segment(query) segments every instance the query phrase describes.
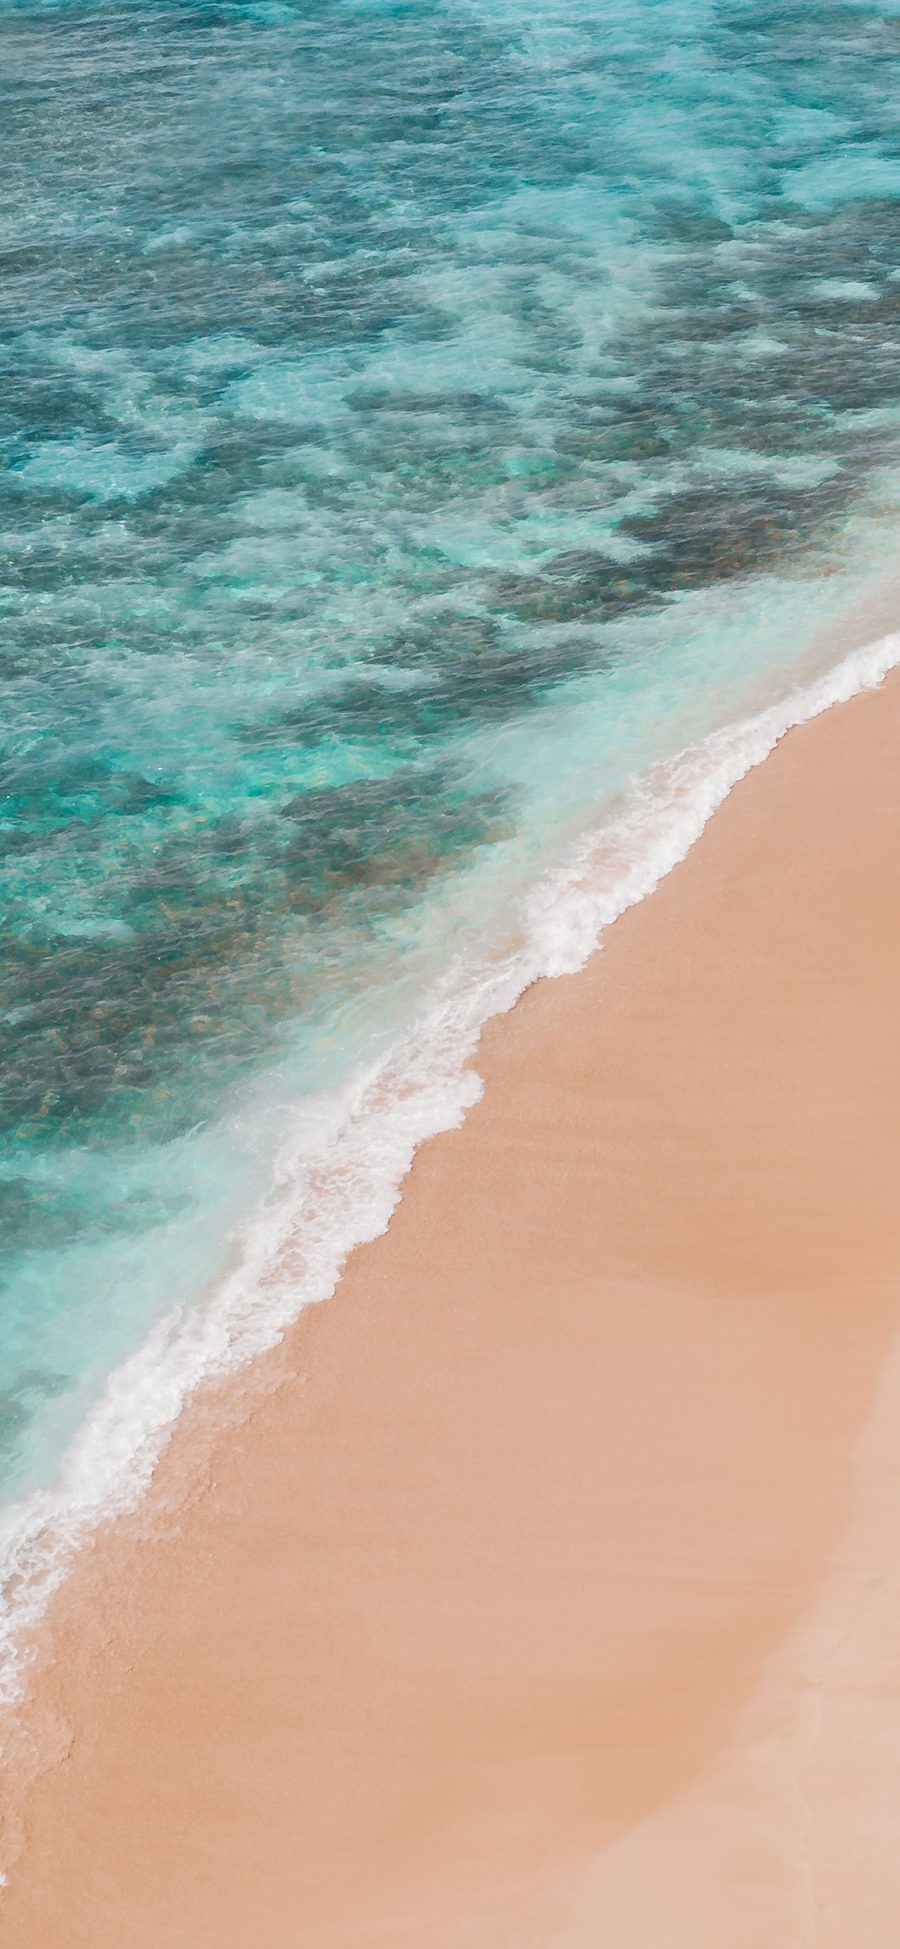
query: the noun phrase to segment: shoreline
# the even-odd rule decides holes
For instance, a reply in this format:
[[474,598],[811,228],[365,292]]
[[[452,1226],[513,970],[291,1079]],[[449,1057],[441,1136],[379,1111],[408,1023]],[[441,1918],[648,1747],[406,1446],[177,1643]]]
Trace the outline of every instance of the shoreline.
[[[747,1793],[747,1755],[763,1723],[791,1723],[799,1680],[777,1674],[862,1511],[852,1457],[900,1323],[893,1193],[898,1147],[892,1020],[900,814],[889,798],[900,720],[898,677],[794,732],[728,796],[682,863],[615,923],[583,973],[536,985],[484,1030],[477,1060],[485,1093],[462,1125],[419,1150],[388,1233],[355,1252],[328,1306],[309,1310],[253,1375],[187,1413],[146,1502],[87,1545],[42,1629],[31,1711],[49,1763],[19,1810],[20,1860],[9,1859],[7,1939],[22,1949],[217,1944],[295,1945],[298,1914],[310,1945],[590,1943],[608,1926],[628,1949],[665,1924],[667,1949],[796,1942],[805,1866],[781,1854],[766,1795]],[[900,1438],[877,1446],[876,1471],[900,1470]],[[834,1854],[839,1792],[820,1858]],[[897,1810],[888,1767],[874,1789]],[[681,1857],[706,1865],[686,1887]]]
[[[530,890],[520,948],[495,962],[478,964],[448,992],[432,991],[402,1044],[392,1045],[372,1069],[351,1077],[325,1109],[326,1136],[304,1156],[287,1160],[287,1197],[263,1203],[230,1248],[230,1265],[193,1307],[154,1326],[147,1340],[110,1376],[105,1391],[62,1458],[57,1482],[8,1507],[0,1521],[0,1564],[5,1586],[17,1592],[12,1608],[0,1614],[0,1711],[20,1694],[22,1651],[93,1532],[133,1510],[150,1488],[161,1459],[195,1401],[238,1382],[255,1360],[270,1354],[307,1306],[331,1297],[350,1254],[386,1231],[420,1146],[461,1123],[482,1089],[475,1062],[485,1028],[511,1011],[536,980],[581,971],[620,915],[649,896],[686,855],[736,784],[768,757],[789,730],[880,684],[900,660],[900,635],[890,629],[896,613],[896,574],[890,575],[823,633],[817,651],[837,658],[771,704],[762,704],[638,776],[620,814],[584,838]],[[294,1245],[310,1223],[317,1243],[311,1262]],[[298,1176],[313,1185],[312,1208],[301,1191],[299,1208],[289,1186]],[[254,1234],[263,1215],[275,1238],[262,1246]],[[411,1041],[418,1047],[413,1064],[405,1053]]]

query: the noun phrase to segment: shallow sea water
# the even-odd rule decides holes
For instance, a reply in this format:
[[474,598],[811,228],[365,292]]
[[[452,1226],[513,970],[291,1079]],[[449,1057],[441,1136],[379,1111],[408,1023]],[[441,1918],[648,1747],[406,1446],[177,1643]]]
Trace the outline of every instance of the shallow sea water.
[[[383,1223],[411,1144],[468,1100],[457,1059],[482,1014],[522,985],[490,972],[540,937],[526,971],[576,960],[597,917],[573,923],[571,862],[583,833],[634,809],[633,779],[815,673],[821,630],[891,559],[900,491],[900,4],[862,0],[814,7],[745,0],[535,0],[316,0],[213,4],[0,0],[4,185],[0,209],[2,849],[0,1208],[0,1482],[14,1513],[5,1536],[21,1567],[66,1501],[87,1511],[156,1436],[196,1374],[270,1337],[300,1295],[327,1291],[341,1248]],[[639,819],[613,845],[620,876],[647,839]],[[95,1422],[111,1374],[129,1360],[115,1412]]]

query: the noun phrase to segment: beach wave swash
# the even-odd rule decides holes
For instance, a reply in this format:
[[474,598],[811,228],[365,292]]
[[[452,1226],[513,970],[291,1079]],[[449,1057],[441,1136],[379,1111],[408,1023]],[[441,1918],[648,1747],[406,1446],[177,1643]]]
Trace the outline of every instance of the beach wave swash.
[[5,1511],[0,1529],[3,1601],[0,1635],[1,1696],[10,1701],[20,1693],[25,1669],[22,1646],[84,1537],[101,1519],[135,1505],[186,1402],[204,1382],[223,1378],[273,1345],[302,1308],[331,1295],[349,1252],[385,1231],[416,1149],[430,1137],[458,1125],[481,1091],[471,1060],[488,1019],[511,1008],[531,982],[577,972],[618,916],[641,900],[682,860],[735,784],[765,759],[788,730],[879,684],[900,661],[900,635],[891,634],[854,651],[784,700],[708,736],[632,781],[619,818],[582,838],[565,864],[542,878],[523,901],[519,947],[498,961],[458,962],[439,979],[403,1039],[344,1086],[305,1102],[281,1151],[272,1188],[235,1238],[230,1271],[202,1299],[172,1312],[110,1377],[101,1399],[65,1454],[54,1483]]

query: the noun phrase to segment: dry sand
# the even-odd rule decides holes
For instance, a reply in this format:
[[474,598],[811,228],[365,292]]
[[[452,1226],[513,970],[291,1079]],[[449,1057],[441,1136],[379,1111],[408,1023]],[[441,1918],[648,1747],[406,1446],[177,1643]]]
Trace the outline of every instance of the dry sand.
[[142,1511],[99,1537],[58,1598],[43,1636],[29,1715],[46,1763],[23,1801],[19,1762],[11,1764],[2,1941],[11,1949],[774,1949],[895,1949],[900,1939],[900,1054],[897,1013],[900,960],[900,679],[796,732],[731,795],[683,866],[614,928],[582,976],[539,985],[485,1035],[478,1061],[487,1089],[463,1127],[421,1151],[387,1236],[356,1254],[333,1300],[310,1313],[240,1391],[187,1417]]

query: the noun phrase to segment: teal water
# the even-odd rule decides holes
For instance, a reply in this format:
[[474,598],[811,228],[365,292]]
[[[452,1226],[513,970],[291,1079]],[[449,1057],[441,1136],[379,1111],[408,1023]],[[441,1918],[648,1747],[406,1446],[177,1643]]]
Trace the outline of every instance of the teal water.
[[[413,1060],[429,996],[489,992],[483,968],[523,938],[536,887],[588,829],[621,814],[631,778],[811,674],[822,627],[885,562],[900,498],[900,6],[885,0],[766,6],[758,0],[535,0],[255,0],[254,5],[0,0],[4,188],[0,217],[3,895],[0,1168],[0,1478],[6,1502],[61,1490],[60,1458],[102,1399],[109,1375],[155,1333],[110,1437],[110,1469],[127,1466],[148,1427],[175,1412],[181,1354],[223,1359],[230,1328],[210,1329],[218,1292],[243,1280],[244,1317],[263,1334],[275,1241],[284,1273],[325,1260],[356,1199],[377,1217],[408,1142],[368,1115],[398,1046]],[[459,1112],[454,1082],[434,1059],[413,1134]],[[324,1159],[344,1143],[341,1199],[317,1217]]]

